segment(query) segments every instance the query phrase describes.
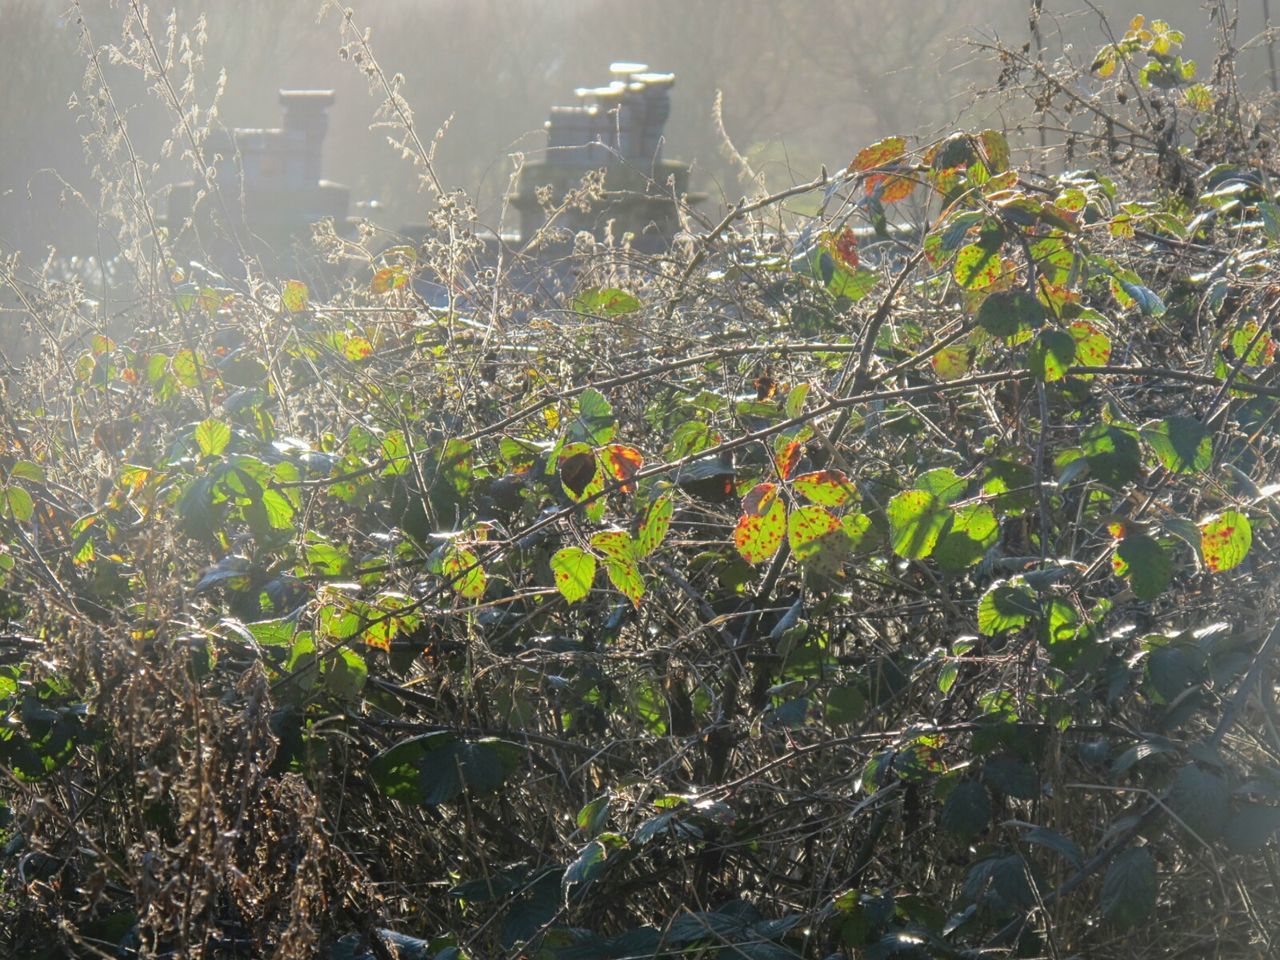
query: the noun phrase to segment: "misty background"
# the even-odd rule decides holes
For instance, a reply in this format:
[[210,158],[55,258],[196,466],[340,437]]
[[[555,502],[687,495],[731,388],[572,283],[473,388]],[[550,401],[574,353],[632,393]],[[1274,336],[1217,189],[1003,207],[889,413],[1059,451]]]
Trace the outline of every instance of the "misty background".
[[[542,126],[552,104],[572,104],[574,87],[606,84],[611,60],[637,60],[677,75],[665,156],[694,162],[692,188],[709,194],[708,212],[753,190],[726,156],[712,113],[717,90],[722,92],[724,132],[771,188],[813,178],[822,164],[837,170],[861,147],[890,132],[926,138],[953,127],[1006,127],[1017,143],[1019,117],[991,103],[972,115],[977,91],[994,85],[998,68],[966,40],[1029,42],[1029,0],[789,0],[366,0],[351,5],[385,73],[404,77],[403,89],[424,140],[445,124],[434,167],[446,189],[461,188],[478,202],[481,220],[495,227],[517,151],[535,158],[546,143]],[[169,57],[168,18],[180,34],[196,31],[200,14],[206,18],[190,72],[175,46],[176,77],[192,82],[192,99],[207,109],[226,71],[215,123],[231,127],[279,126],[278,87],[336,89],[325,150],[324,177],[350,186],[352,199],[378,201],[380,222],[389,227],[424,221],[431,198],[419,189],[417,174],[370,124],[380,99],[357,64],[340,56],[342,8],[320,13],[320,0],[186,0],[152,5],[148,17],[160,54]],[[85,85],[87,49],[122,43],[121,24],[133,3],[87,0],[77,8],[57,0],[0,0],[0,252],[20,252],[28,265],[40,263],[52,245],[59,253],[88,255],[106,241],[96,213],[97,192],[81,140],[92,124],[83,106],[99,84]],[[1184,50],[1209,76],[1216,43],[1208,9],[1222,4],[1167,0],[1151,5],[1044,1],[1040,32],[1048,55],[1067,54],[1086,66],[1105,37],[1101,12],[1120,35],[1134,12],[1164,18],[1188,34]],[[168,184],[193,175],[176,150],[164,155],[174,118],[138,71],[107,56],[100,59],[158,211]],[[1262,0],[1240,1],[1237,40],[1247,87],[1270,86]]]

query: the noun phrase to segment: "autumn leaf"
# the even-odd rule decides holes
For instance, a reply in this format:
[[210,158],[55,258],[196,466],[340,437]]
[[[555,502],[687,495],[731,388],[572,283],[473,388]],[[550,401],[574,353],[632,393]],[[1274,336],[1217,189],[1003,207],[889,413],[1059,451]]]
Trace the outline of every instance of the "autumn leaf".
[[781,543],[786,531],[786,507],[779,497],[777,485],[772,483],[760,483],[743,498],[742,505],[743,512],[734,531],[734,542],[740,554],[750,563],[760,563],[774,555]]

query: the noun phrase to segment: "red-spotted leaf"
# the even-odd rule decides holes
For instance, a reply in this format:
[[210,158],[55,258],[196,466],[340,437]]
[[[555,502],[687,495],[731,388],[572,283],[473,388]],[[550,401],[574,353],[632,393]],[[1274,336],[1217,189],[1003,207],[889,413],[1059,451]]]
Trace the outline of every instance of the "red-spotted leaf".
[[777,485],[772,483],[760,483],[743,498],[743,512],[734,531],[734,542],[740,554],[750,563],[760,563],[772,557],[776,552],[786,532],[786,509],[777,492]]
[[1201,551],[1206,567],[1213,573],[1228,570],[1240,564],[1248,554],[1252,541],[1251,525],[1247,517],[1236,511],[1226,511],[1221,514],[1207,519],[1200,524],[1201,540]]
[[443,574],[449,579],[454,590],[463,598],[475,600],[483,596],[487,585],[487,575],[478,563],[478,559],[472,551],[462,547],[455,547],[446,554],[442,563]]
[[620,529],[612,529],[598,532],[590,538],[591,545],[610,559],[631,563],[637,558],[636,544],[628,532]]
[[864,172],[893,162],[901,158],[905,153],[906,144],[904,138],[895,136],[886,138],[874,144],[863,149],[856,155],[847,168],[848,173]]
[[649,507],[638,534],[637,547],[640,556],[647,556],[653,553],[663,541],[670,526],[673,510],[673,505],[670,496],[663,496],[654,501]]
[[1062,380],[1075,357],[1076,342],[1072,336],[1060,329],[1046,329],[1037,336],[1029,350],[1029,366],[1033,374],[1037,379],[1048,382]]
[[619,560],[610,558],[605,560],[605,568],[610,580],[618,590],[622,593],[638,608],[644,593],[644,581],[634,562]]
[[365,359],[373,353],[373,346],[367,338],[358,335],[345,338],[343,344],[342,351],[345,358],[351,361],[357,361]]
[[599,469],[599,463],[594,451],[587,443],[572,443],[563,447],[559,460],[558,467],[561,483],[568,496],[576,502],[581,502],[603,489],[604,479]]
[[821,506],[804,506],[791,511],[787,523],[788,540],[793,554],[800,561],[817,572],[829,575],[837,574],[850,549],[849,538],[839,520]]
[[285,284],[282,291],[282,303],[288,312],[297,313],[306,310],[308,305],[309,290],[306,284],[297,280],[288,280]]
[[618,480],[623,481],[621,491],[625,493],[633,493],[636,488],[631,479],[643,466],[644,459],[640,452],[629,446],[618,444],[609,444],[601,451],[603,459],[612,475]]
[[576,546],[570,546],[561,549],[552,556],[551,561],[556,587],[568,603],[573,604],[587,596],[590,591],[597,565],[594,555]]
[[832,469],[806,473],[796,476],[792,482],[795,490],[814,503],[826,506],[841,506],[857,493],[848,478],[842,471]]
[[1111,341],[1096,324],[1086,320],[1077,320],[1069,325],[1069,332],[1076,342],[1076,362],[1084,366],[1104,366],[1108,363],[1111,353]]
[[784,480],[788,479],[791,475],[799,461],[802,453],[802,445],[799,441],[783,439],[781,436],[775,444],[775,463],[780,477]]
[[972,243],[962,248],[957,255],[953,272],[956,280],[968,290],[980,290],[993,284],[1001,275],[1003,267],[998,247],[991,247],[978,243]]

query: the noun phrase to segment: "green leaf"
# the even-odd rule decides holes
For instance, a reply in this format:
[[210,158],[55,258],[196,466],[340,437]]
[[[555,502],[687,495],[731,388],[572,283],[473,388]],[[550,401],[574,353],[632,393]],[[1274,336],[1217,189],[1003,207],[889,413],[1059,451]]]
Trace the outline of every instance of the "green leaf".
[[968,482],[962,478],[952,469],[943,467],[929,470],[919,476],[915,481],[914,488],[918,490],[923,490],[932,494],[940,504],[949,504],[960,498],[964,493]]
[[669,529],[673,513],[673,504],[670,496],[662,496],[651,503],[646,513],[637,538],[637,550],[640,557],[649,556],[661,545]]
[[5,505],[6,510],[16,521],[23,522],[30,520],[34,513],[34,502],[30,494],[24,489],[15,485],[9,485],[0,489]]
[[328,691],[340,699],[353,700],[359,696],[364,686],[368,671],[364,658],[351,649],[346,647],[337,649],[336,655],[327,659],[325,670],[325,686]]
[[298,313],[306,310],[308,305],[309,291],[306,284],[297,280],[287,280],[282,291],[282,302],[286,310],[292,313]]
[[1158,890],[1155,862],[1145,846],[1123,850],[1111,864],[1104,878],[1100,900],[1104,917],[1121,929],[1130,928],[1148,916],[1155,908]]
[[373,781],[390,799],[433,806],[454,800],[465,791],[476,797],[491,793],[519,768],[524,756],[524,749],[517,744],[494,738],[472,741],[463,740],[448,731],[439,731],[404,740],[373,758],[367,767]]
[[951,517],[951,511],[931,493],[925,490],[908,490],[895,495],[888,504],[887,513],[890,524],[892,548],[900,556],[910,559],[921,559],[929,556],[933,551],[938,539]]
[[936,562],[945,570],[957,572],[979,562],[999,537],[999,523],[995,514],[990,507],[984,504],[969,504],[954,509],[949,522],[941,534],[932,555]]
[[1212,841],[1222,834],[1231,816],[1231,790],[1221,777],[1190,762],[1180,769],[1170,789],[1169,804],[1174,814],[1202,840]]
[[614,436],[616,429],[616,420],[611,403],[598,391],[590,387],[579,396],[577,415],[574,427],[584,440],[598,446],[608,443]]
[[203,456],[210,457],[217,456],[225,450],[231,439],[231,428],[225,423],[216,419],[206,419],[196,426],[194,437]]
[[579,829],[589,837],[593,837],[602,831],[608,819],[610,800],[610,796],[606,793],[583,806],[577,815],[576,822]]
[[615,317],[639,310],[642,306],[641,301],[631,294],[616,288],[593,288],[582,291],[573,301],[572,308],[576,313],[586,316]]
[[1233,813],[1223,832],[1223,839],[1229,849],[1238,854],[1253,855],[1261,851],[1275,831],[1280,830],[1280,807],[1251,803],[1247,803]]
[[1251,525],[1247,517],[1236,511],[1230,510],[1201,522],[1201,553],[1208,571],[1215,573],[1231,569],[1243,562],[1250,549],[1252,541]]
[[1212,445],[1210,432],[1200,421],[1184,416],[1171,416],[1164,419],[1147,423],[1141,430],[1142,439],[1150,445],[1162,465],[1172,473],[1206,472],[1212,464]]
[[1137,478],[1141,468],[1140,450],[1135,429],[1130,425],[1095,423],[1084,430],[1081,440],[1091,474],[1099,481],[1117,490]]
[[9,480],[22,479],[37,483],[45,483],[45,472],[38,464],[28,460],[18,460],[9,471]]
[[1116,547],[1112,562],[1114,572],[1119,576],[1128,577],[1134,594],[1142,600],[1154,600],[1169,586],[1173,570],[1172,562],[1164,551],[1154,539],[1144,534],[1130,532]]
[[1028,830],[1021,835],[1021,839],[1025,842],[1037,844],[1052,850],[1064,857],[1072,867],[1078,870],[1082,867],[1084,862],[1082,852],[1077,844],[1056,830],[1045,826],[1037,826]]
[[552,556],[551,561],[556,587],[568,603],[574,604],[589,594],[596,572],[596,559],[594,555],[576,546],[571,546],[560,549]]
[[942,828],[966,843],[981,834],[987,827],[991,818],[991,799],[986,787],[976,780],[967,778],[960,781],[949,793],[939,816],[939,823]]
[[1046,329],[1038,335],[1029,350],[1029,366],[1033,374],[1038,379],[1047,382],[1062,380],[1075,359],[1076,349],[1076,341],[1069,333],[1056,329]]
[[1025,626],[1039,611],[1036,596],[1022,577],[1018,577],[993,583],[980,600],[978,607],[978,623],[980,632],[984,635],[995,635]]
[[190,349],[184,349],[175,354],[171,362],[171,368],[174,375],[183,386],[194,388],[200,385],[202,377],[202,365],[195,354]]
[[1043,325],[1045,318],[1044,308],[1036,297],[1024,290],[996,291],[984,299],[978,311],[977,324],[992,335],[1004,339],[1010,343],[1019,343],[1029,338],[1032,332]]

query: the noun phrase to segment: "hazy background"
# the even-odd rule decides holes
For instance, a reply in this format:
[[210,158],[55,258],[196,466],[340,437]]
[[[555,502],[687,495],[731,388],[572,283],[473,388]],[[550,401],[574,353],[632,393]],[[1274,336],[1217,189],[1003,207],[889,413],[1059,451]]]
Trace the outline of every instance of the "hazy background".
[[[965,44],[965,38],[1001,38],[1018,46],[1030,39],[1026,0],[560,0],[353,0],[357,23],[370,29],[373,49],[387,74],[403,73],[404,89],[425,138],[452,116],[452,124],[440,143],[436,167],[445,187],[460,187],[479,200],[482,216],[494,222],[516,150],[536,153],[545,143],[542,125],[552,104],[571,104],[573,87],[606,83],[610,60],[639,60],[677,75],[665,155],[695,161],[694,188],[709,192],[711,209],[747,190],[722,154],[711,114],[716,89],[724,92],[724,126],[735,144],[775,186],[813,177],[821,162],[838,169],[862,146],[887,133],[927,135],[959,121],[969,126],[1016,124],[1017,116],[970,115],[976,89],[993,84],[997,68]],[[338,92],[326,148],[325,176],[350,186],[353,200],[378,200],[388,225],[423,221],[427,199],[417,190],[413,172],[369,125],[377,102],[357,66],[340,58],[340,11],[318,18],[319,0],[184,0],[153,5],[149,15],[163,53],[166,17],[175,12],[179,30],[190,30],[203,11],[207,34],[195,79],[195,99],[207,106],[222,69],[227,78],[218,121],[228,126],[277,126],[281,116],[275,94],[278,87],[333,87]],[[79,49],[82,16],[95,45],[118,43],[127,3],[91,0],[71,9],[61,0],[0,0],[0,251],[20,250],[29,264],[54,244],[64,253],[91,253],[101,238],[92,209],[97,196],[80,141],[88,121],[68,99],[82,97],[86,59]],[[192,175],[175,159],[160,156],[173,120],[133,69],[103,61],[117,102],[127,108],[129,131],[158,204],[166,183]],[[1209,18],[1199,0],[1121,3],[1098,3],[1121,33],[1133,12],[1166,18],[1188,33],[1187,51],[1208,73],[1214,50]],[[1071,43],[1075,59],[1088,62],[1103,38],[1098,15],[1076,0],[1044,0],[1042,31],[1050,52]],[[1262,0],[1240,0],[1240,44],[1262,30]],[[1251,86],[1268,84],[1266,50],[1260,44],[1240,57]]]

